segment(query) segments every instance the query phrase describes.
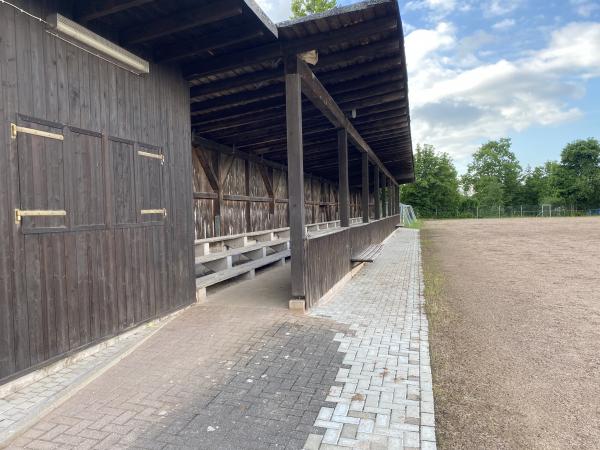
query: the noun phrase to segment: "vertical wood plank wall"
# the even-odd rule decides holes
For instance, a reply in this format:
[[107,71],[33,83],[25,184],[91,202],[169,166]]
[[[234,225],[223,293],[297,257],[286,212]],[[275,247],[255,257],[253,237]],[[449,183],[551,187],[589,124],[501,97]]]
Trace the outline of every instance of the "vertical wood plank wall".
[[[192,177],[190,147],[189,87],[176,69],[152,65],[149,76],[136,76],[45,33],[43,25],[5,5],[0,5],[0,383],[15,375],[194,301]],[[15,225],[14,208],[67,209],[67,218],[24,218],[21,226]],[[65,135],[63,142],[24,135],[13,141],[10,137],[11,122]],[[138,157],[137,150],[165,154],[165,165]],[[140,215],[140,209],[167,208],[167,218]],[[51,11],[43,11],[42,2],[30,1],[27,9],[42,17]]]
[[[239,234],[248,231],[259,231],[289,226],[288,219],[288,207],[287,174],[285,170],[270,169],[269,176],[273,185],[275,200],[274,214],[270,214],[268,193],[260,171],[261,163],[249,162],[250,196],[246,196],[245,160],[234,157],[234,161],[224,181],[224,198],[221,207],[221,235]],[[208,149],[197,149],[192,155],[194,172],[193,176],[195,239],[209,238],[216,236],[215,223],[215,204],[218,200],[217,194],[212,187],[196,153],[198,151],[203,152],[214,173],[218,173],[218,169],[229,156]],[[306,224],[338,220],[339,216],[338,187],[336,183],[328,182],[306,175],[304,181]],[[350,217],[358,217],[362,215],[361,200],[361,191],[356,189],[350,191]],[[250,230],[246,230],[247,203],[250,203]],[[374,217],[374,200],[372,192],[370,198],[370,215]]]

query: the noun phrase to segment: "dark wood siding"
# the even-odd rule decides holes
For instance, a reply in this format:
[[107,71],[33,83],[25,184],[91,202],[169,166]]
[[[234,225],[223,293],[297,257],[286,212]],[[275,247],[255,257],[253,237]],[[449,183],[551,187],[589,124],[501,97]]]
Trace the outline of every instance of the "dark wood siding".
[[[0,382],[8,378],[194,301],[191,143],[188,86],[177,69],[152,64],[149,76],[135,75],[68,44],[45,32],[43,24],[0,4],[0,241]],[[66,217],[24,217],[21,226],[14,223],[14,208],[66,210]],[[10,123],[63,135],[63,141],[21,133],[11,140]],[[141,216],[140,209],[167,209],[167,217],[156,215]],[[50,13],[33,0],[27,9],[42,17]],[[163,154],[166,162],[139,156],[138,150]]]
[[[223,202],[220,209],[221,219],[221,235],[239,234],[248,231],[259,231],[289,226],[288,217],[288,200],[287,171],[270,168],[260,163],[248,162],[248,194],[246,190],[246,181],[245,160],[235,157],[227,176],[223,181]],[[215,175],[228,156],[220,155],[215,151],[197,148],[193,155],[193,175],[195,234],[197,240],[216,236],[215,220],[216,210],[215,204],[219,201],[217,193],[212,187],[196,152],[203,152],[206,160]],[[337,184],[305,175],[305,202],[306,224],[339,220]],[[360,201],[360,191],[354,190],[351,194],[351,217],[361,216]],[[267,171],[267,175],[273,186],[275,205],[271,213],[269,203],[270,199],[260,170]],[[250,214],[249,222],[245,217]]]

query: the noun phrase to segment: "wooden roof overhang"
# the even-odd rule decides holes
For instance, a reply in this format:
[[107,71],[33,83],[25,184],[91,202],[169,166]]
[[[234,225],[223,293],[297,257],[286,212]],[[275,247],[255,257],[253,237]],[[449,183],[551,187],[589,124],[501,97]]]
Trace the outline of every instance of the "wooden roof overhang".
[[[222,149],[235,147],[237,154],[246,153],[252,158],[285,165],[287,157],[286,134],[284,64],[286,57],[313,50],[318,52],[317,65],[305,67],[303,80],[313,77],[328,95],[354,132],[349,133],[352,151],[349,156],[350,185],[361,185],[361,152],[370,149],[372,162],[381,166],[382,171],[399,183],[413,181],[414,174],[404,46],[401,20],[396,0],[371,0],[274,26],[253,0],[94,0],[75,7],[75,19],[95,30],[110,36],[123,46],[158,63],[181,65],[182,74],[190,83],[192,130],[198,141],[215,143],[213,147]],[[335,181],[338,175],[337,130],[344,118],[327,116],[312,99],[303,101],[304,171]]]

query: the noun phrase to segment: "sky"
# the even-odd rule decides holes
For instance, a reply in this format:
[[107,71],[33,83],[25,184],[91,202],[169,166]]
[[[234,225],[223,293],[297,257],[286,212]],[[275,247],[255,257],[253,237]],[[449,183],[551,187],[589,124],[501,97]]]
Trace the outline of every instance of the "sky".
[[[573,140],[594,137],[600,140],[600,0],[399,0],[405,37],[413,143],[427,143],[451,155],[461,173],[465,171],[472,155],[483,142],[504,137],[512,138],[514,151],[523,167],[540,165],[549,160],[559,160],[562,148]],[[256,0],[275,23],[289,18],[291,0]],[[339,6],[356,2],[352,0],[338,0]]]

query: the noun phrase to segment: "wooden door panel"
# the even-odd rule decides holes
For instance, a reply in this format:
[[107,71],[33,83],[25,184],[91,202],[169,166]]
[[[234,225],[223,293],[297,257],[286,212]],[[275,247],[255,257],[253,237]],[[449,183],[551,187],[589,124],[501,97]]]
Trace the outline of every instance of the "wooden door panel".
[[[66,211],[65,190],[64,157],[64,141],[39,135],[24,131],[18,131],[16,137],[19,162],[20,209],[26,211],[41,210]],[[21,224],[23,233],[53,231],[65,229],[67,225],[66,216],[37,216],[22,218]],[[19,127],[50,133],[60,136],[64,135],[60,125],[52,126],[32,121],[23,120],[18,122]]]

